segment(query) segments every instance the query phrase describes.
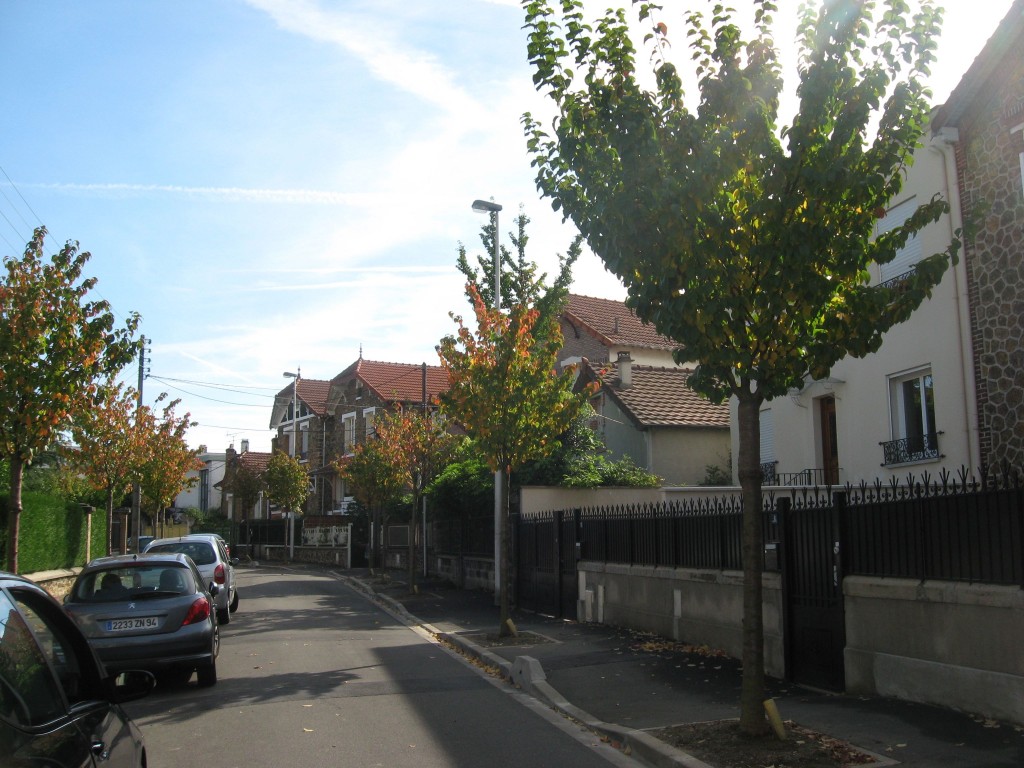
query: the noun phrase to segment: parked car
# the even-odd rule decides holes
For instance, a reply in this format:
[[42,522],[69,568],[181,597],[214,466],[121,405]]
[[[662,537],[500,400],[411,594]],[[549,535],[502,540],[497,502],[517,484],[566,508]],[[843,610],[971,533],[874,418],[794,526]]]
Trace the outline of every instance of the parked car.
[[147,546],[145,552],[178,552],[188,555],[196,565],[208,584],[216,584],[220,589],[216,596],[217,617],[220,624],[229,624],[230,614],[238,610],[239,598],[234,579],[234,567],[239,561],[229,557],[224,541],[219,535],[203,533],[173,538],[156,539]]
[[0,571],[0,764],[14,768],[49,766],[56,768],[91,766],[99,754],[106,755],[105,765],[141,768],[148,763],[143,734],[119,705],[146,695],[154,688],[154,678],[150,673],[134,669],[111,678],[82,632],[43,588],[22,577]]
[[178,552],[104,557],[91,561],[82,570],[65,599],[64,609],[73,617],[108,669],[117,670],[132,668],[146,669],[169,681],[185,682],[195,670],[200,687],[212,686],[217,682],[216,660],[219,652],[220,633],[213,602],[220,589],[217,585],[210,586],[187,555]]

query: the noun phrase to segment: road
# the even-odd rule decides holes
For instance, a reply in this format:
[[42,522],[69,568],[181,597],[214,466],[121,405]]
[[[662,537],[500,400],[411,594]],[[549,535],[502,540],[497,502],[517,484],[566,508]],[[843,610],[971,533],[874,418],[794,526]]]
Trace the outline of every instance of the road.
[[501,681],[496,681],[381,609],[330,572],[265,568],[238,569],[241,606],[223,631],[216,687],[199,690],[193,681],[179,688],[159,688],[148,697],[125,707],[144,731],[151,768],[169,768],[190,765],[224,768],[332,766],[414,768],[462,766],[560,768],[638,765],[594,736]]

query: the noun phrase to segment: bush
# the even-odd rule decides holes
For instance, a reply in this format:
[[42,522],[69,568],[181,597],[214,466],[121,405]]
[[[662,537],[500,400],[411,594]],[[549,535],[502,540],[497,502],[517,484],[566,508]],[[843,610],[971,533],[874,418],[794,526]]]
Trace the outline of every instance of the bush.
[[[86,561],[86,541],[87,517],[81,505],[67,502],[57,496],[36,492],[23,492],[22,500],[21,530],[19,540],[19,572],[25,573],[68,568],[81,565]],[[92,513],[90,558],[106,554],[107,534],[106,516],[101,507]],[[9,497],[5,495],[0,500],[3,510],[2,549],[4,566],[6,569],[7,539],[7,526]]]

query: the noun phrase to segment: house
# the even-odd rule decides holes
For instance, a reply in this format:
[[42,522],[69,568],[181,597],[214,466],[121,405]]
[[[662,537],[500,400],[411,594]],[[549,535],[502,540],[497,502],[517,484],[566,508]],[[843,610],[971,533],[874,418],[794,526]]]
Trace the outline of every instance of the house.
[[241,452],[236,452],[233,445],[229,446],[225,454],[224,476],[217,485],[222,494],[222,510],[225,517],[234,522],[258,519],[269,519],[271,515],[268,500],[263,492],[245,481],[249,478],[259,478],[266,470],[272,454],[268,452],[254,452],[249,450],[248,440],[241,440]]
[[615,460],[625,457],[663,479],[665,486],[699,485],[705,479],[708,467],[716,466],[726,472],[729,465],[730,436],[728,406],[713,404],[690,388],[686,383],[691,371],[683,368],[633,364],[628,352],[621,352],[614,363],[596,366],[584,359],[581,381],[597,381],[600,389],[592,400],[597,415],[594,427]]
[[196,456],[202,463],[202,467],[198,470],[189,470],[187,478],[195,478],[195,483],[178,495],[171,506],[176,509],[197,509],[205,513],[212,510],[220,511],[222,503],[220,481],[224,478],[226,454],[207,451],[205,446],[201,446]]
[[559,319],[564,344],[558,358],[560,365],[580,364],[581,382],[598,382],[600,389],[592,401],[596,414],[593,425],[614,460],[629,456],[635,464],[663,478],[668,485],[693,485],[702,482],[710,465],[726,469],[730,464],[728,407],[711,404],[687,386],[690,367],[677,365],[672,354],[678,345],[641,320],[621,301],[570,294]]
[[[1018,0],[944,106],[935,111],[899,197],[891,201],[877,227],[879,234],[900,223],[922,202],[939,193],[950,202],[951,212],[917,234],[890,264],[872,266],[871,279],[877,283],[899,279],[924,255],[944,250],[960,227],[967,232],[958,264],[950,267],[932,294],[907,321],[889,330],[879,351],[860,359],[846,358],[837,363],[826,378],[806,381],[802,387],[762,405],[760,457],[766,484],[815,485],[904,480],[909,476],[959,477],[962,470],[972,474],[1004,462],[1024,467],[1024,317],[1018,297],[1024,295],[1024,273],[1019,266],[1024,240],[1024,0]],[[734,425],[731,444],[735,455],[739,438]]]
[[1020,266],[1024,250],[1024,1],[1016,0],[982,51],[932,120],[932,132],[950,142],[956,182],[950,200],[957,203],[955,226],[966,226],[962,259],[966,275],[972,387],[976,402],[974,417],[978,457],[983,467],[1003,466],[1024,467],[1024,337],[1024,269]]
[[304,513],[325,514],[331,507],[331,489],[329,479],[333,473],[330,464],[333,459],[331,448],[334,419],[328,408],[328,400],[331,387],[331,381],[302,378],[300,370],[289,384],[276,394],[270,420],[270,427],[278,432],[272,440],[272,451],[280,450],[294,457],[305,466],[310,477],[310,493],[306,500]]
[[620,301],[569,294],[566,305],[558,319],[563,338],[563,346],[558,358],[559,365],[578,363],[585,358],[592,364],[602,364],[616,361],[620,352],[628,352],[634,363],[645,365],[676,366],[672,353],[679,345],[660,334],[650,325],[639,320],[633,311]]

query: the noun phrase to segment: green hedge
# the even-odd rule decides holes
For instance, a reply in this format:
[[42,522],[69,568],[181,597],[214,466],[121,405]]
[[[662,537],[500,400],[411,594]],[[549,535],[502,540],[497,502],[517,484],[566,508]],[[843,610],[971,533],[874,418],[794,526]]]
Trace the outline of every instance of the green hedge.
[[[27,573],[66,568],[83,565],[86,558],[86,541],[87,517],[79,504],[68,503],[64,499],[41,493],[25,492],[22,497],[23,512],[21,518],[19,548],[19,573]],[[97,509],[92,515],[90,556],[95,557],[105,554],[107,533],[106,516],[102,509]],[[9,497],[5,495],[0,498],[2,519],[0,559],[5,570],[9,570],[6,560],[8,527],[7,526]]]

